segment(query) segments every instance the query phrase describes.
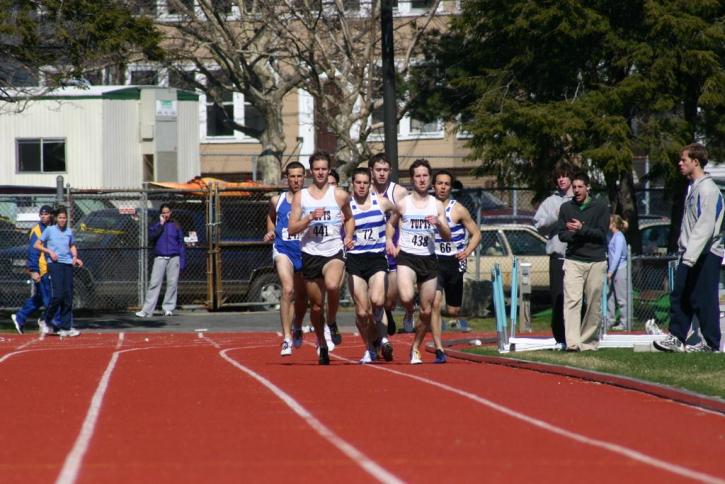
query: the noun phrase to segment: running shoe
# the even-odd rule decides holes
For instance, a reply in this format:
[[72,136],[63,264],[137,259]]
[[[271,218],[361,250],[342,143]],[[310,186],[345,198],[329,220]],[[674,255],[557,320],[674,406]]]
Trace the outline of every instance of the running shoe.
[[16,314],[12,314],[11,317],[17,332],[20,334],[24,334],[24,332],[23,325],[17,321],[17,317]]
[[652,342],[655,348],[661,351],[668,352],[685,352],[685,346],[679,339],[674,336],[670,334],[661,340],[656,340]]
[[411,349],[411,355],[410,364],[414,365],[417,364],[421,364],[423,363],[421,358],[420,351],[417,349]]
[[719,352],[718,350],[713,348],[703,341],[699,343],[694,345],[685,345],[685,352],[692,352],[715,353]]
[[387,332],[389,336],[391,336],[395,334],[397,329],[395,321],[393,315],[392,311],[388,310],[384,310],[387,317]]
[[318,361],[319,365],[328,365],[330,364],[330,360],[328,352],[328,348],[319,347],[319,357]]
[[471,329],[466,319],[459,319],[459,324],[461,332],[466,333],[471,332]]
[[164,312],[164,316],[169,317],[169,316],[173,316],[174,315],[173,311],[167,310]]
[[284,339],[282,343],[281,348],[280,355],[283,356],[288,356],[292,355],[292,343],[288,340]]
[[406,312],[403,322],[404,327],[402,332],[407,333],[412,333],[416,330],[414,330],[414,326],[413,319],[414,315],[415,314]]
[[147,318],[151,316],[151,315],[146,313],[143,311],[139,311],[135,313],[136,316],[140,318]]
[[437,349],[435,351],[435,358],[434,363],[439,364],[443,364],[447,362],[447,358],[443,350]]
[[73,328],[72,328],[68,330],[62,330],[58,331],[58,335],[62,337],[76,337],[80,335],[81,333],[77,329]]
[[[336,345],[335,344],[332,339],[331,333],[330,329],[328,325],[323,323],[325,339],[328,347],[329,352],[335,351],[334,350]],[[319,346],[319,341],[318,344]]]
[[342,337],[340,333],[339,332],[338,327],[336,322],[335,322],[328,325],[327,326],[329,329],[331,340],[334,344],[335,345],[340,345],[342,341]]
[[367,364],[371,363],[376,360],[375,359],[372,355],[371,350],[366,350],[363,355],[361,359],[359,361],[360,364]]
[[381,347],[381,351],[383,359],[387,362],[393,361],[393,348],[389,341],[387,341],[383,343]]
[[297,328],[292,330],[292,345],[296,348],[300,348],[303,342],[303,331],[301,328]]

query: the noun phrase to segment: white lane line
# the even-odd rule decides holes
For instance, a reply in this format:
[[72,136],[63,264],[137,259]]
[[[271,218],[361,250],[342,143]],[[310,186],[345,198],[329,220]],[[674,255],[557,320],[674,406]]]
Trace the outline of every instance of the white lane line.
[[90,405],[79,434],[71,450],[66,457],[64,464],[56,480],[56,484],[71,484],[75,482],[78,477],[83,458],[87,450],[94,433],[96,424],[102,407],[104,397],[108,387],[111,375],[114,370],[120,354],[132,351],[149,349],[147,348],[133,348],[114,352],[105,370],[91,401]]
[[35,350],[27,350],[23,349],[37,342],[42,340],[42,335],[37,338],[35,338],[19,346],[12,352],[6,354],[0,357],[0,363],[2,363],[13,356]]
[[[708,474],[693,470],[668,462],[659,459],[630,448],[599,439],[589,437],[530,416],[472,393],[426,378],[402,372],[377,365],[362,365],[377,370],[384,371],[421,382],[467,398],[495,410],[539,428],[587,445],[604,449],[671,473],[702,482],[725,484],[725,480]],[[356,362],[338,355],[330,354],[334,358],[348,362]]]
[[219,352],[220,356],[232,365],[258,381],[267,388],[281,400],[293,411],[298,415],[314,430],[379,482],[390,483],[403,483],[403,481],[369,458],[326,426],[291,396],[267,379],[228,356],[226,352],[239,349],[240,348],[230,348]]

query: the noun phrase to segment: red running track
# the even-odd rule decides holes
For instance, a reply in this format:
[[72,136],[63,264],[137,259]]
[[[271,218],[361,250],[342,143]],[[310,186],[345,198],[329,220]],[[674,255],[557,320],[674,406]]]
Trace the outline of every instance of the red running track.
[[518,369],[450,360],[447,365],[407,365],[409,335],[393,337],[398,358],[394,363],[362,366],[355,364],[363,351],[360,342],[348,334],[334,353],[330,367],[318,367],[313,345],[306,345],[287,358],[278,357],[278,336],[258,333],[211,334],[202,339],[192,334],[86,334],[74,339],[15,337],[0,342],[0,401],[4,413],[0,427],[0,482],[122,483],[129,482],[444,482],[582,482],[671,482],[684,481],[725,482],[725,416],[619,388]]

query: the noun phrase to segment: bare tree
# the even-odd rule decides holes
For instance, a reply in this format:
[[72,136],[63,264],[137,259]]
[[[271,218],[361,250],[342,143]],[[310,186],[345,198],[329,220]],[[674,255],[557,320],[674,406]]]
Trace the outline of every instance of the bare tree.
[[281,158],[286,149],[283,125],[283,99],[300,81],[300,72],[289,67],[295,63],[285,62],[287,52],[284,48],[285,37],[279,35],[277,22],[267,22],[270,15],[285,15],[286,8],[276,8],[273,2],[250,0],[167,0],[167,9],[173,11],[176,17],[173,22],[158,20],[157,25],[165,34],[166,61],[168,66],[203,92],[218,105],[222,106],[225,96],[232,92],[243,93],[246,102],[252,103],[264,122],[259,126],[236,122],[231,115],[226,120],[234,129],[259,140],[262,148],[257,164],[261,180],[266,183],[278,183],[281,173]]
[[[285,28],[288,19],[274,18],[274,26],[280,36],[286,36],[284,44],[301,77],[301,86],[313,96],[316,102],[316,124],[334,133],[337,138],[337,161],[348,164],[344,172],[370,156],[369,137],[382,127],[382,118],[375,115],[382,107],[382,75],[380,13],[380,0],[282,0],[294,22],[295,28]],[[395,24],[396,71],[399,79],[405,79],[412,65],[418,58],[420,44],[435,27],[443,29],[446,19],[438,14],[439,0],[434,0],[425,11],[415,16],[397,18]],[[399,98],[397,109],[398,121],[406,114],[410,100],[404,92]]]

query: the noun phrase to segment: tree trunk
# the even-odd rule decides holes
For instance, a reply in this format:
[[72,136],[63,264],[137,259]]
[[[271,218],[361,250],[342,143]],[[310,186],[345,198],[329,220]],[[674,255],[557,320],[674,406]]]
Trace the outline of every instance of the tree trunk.
[[262,150],[257,160],[257,179],[263,183],[275,185],[280,183],[281,179],[281,162],[286,146],[283,127],[281,109],[275,109],[270,112],[265,113],[266,128],[261,133],[259,140],[262,145]]

